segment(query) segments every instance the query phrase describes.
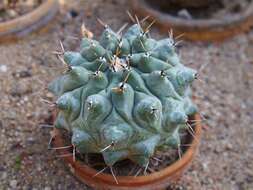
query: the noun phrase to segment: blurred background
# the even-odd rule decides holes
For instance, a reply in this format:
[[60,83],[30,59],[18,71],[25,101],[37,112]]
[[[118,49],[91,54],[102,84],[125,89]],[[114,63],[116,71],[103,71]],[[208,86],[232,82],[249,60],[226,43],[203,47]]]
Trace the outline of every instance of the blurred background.
[[[136,10],[133,11],[128,0],[72,0],[68,1],[60,0],[60,8],[55,18],[38,32],[28,34],[24,39],[10,42],[4,42],[0,44],[0,177],[0,189],[42,189],[49,190],[57,189],[61,190],[68,189],[88,189],[71,175],[65,168],[63,163],[56,156],[55,152],[47,150],[47,144],[50,137],[49,133],[50,129],[38,127],[42,124],[50,122],[52,109],[40,99],[43,98],[53,101],[54,97],[45,90],[46,85],[57,75],[63,71],[64,67],[52,52],[61,49],[60,40],[66,50],[78,50],[81,36],[80,30],[82,23],[97,37],[104,28],[97,21],[97,17],[117,31],[125,23],[132,23],[126,12],[128,9],[133,15],[138,14],[140,19],[145,17]],[[176,185],[176,189],[202,189],[219,190],[223,189],[248,190],[253,189],[253,94],[253,28],[247,27],[247,31],[221,41],[183,41],[178,44],[178,52],[184,64],[201,71],[200,80],[195,82],[193,90],[200,112],[206,119],[203,123],[205,128],[199,152],[188,171],[184,175],[181,181]],[[227,12],[228,8],[218,9],[215,1],[206,2],[210,3],[204,7],[176,8],[164,14],[173,14],[182,19],[186,19],[189,24],[193,19],[206,18],[212,18],[220,20]],[[151,36],[157,39],[168,37],[161,24],[152,26],[151,31]],[[23,14],[22,10],[10,13],[0,13],[0,23]],[[243,8],[251,6],[251,1],[240,1],[248,4],[241,5],[241,9],[235,6],[231,8],[232,13],[238,11],[245,12]],[[229,6],[235,1],[224,1]],[[200,14],[206,11],[208,6],[209,14]],[[228,17],[232,18],[230,12]]]

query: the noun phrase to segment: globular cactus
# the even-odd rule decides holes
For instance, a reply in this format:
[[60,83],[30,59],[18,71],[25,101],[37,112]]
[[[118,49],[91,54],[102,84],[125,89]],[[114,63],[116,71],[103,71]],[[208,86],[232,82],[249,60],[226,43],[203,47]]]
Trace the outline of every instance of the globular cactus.
[[182,65],[178,56],[175,50],[175,45],[174,41],[171,37],[157,41],[149,36],[148,31],[141,28],[139,24],[133,24],[123,36],[115,32],[107,25],[98,41],[87,37],[83,37],[80,48],[80,52],[64,52],[64,60],[68,66],[68,71],[53,81],[49,86],[49,90],[59,97],[56,102],[59,111],[55,124],[55,128],[63,128],[69,130],[72,135],[72,143],[80,153],[101,153],[106,164],[111,166],[117,161],[128,158],[144,167],[157,150],[165,150],[169,148],[174,148],[180,146],[180,131],[187,127],[187,118],[197,112],[196,106],[192,103],[190,85],[196,77],[196,71]]

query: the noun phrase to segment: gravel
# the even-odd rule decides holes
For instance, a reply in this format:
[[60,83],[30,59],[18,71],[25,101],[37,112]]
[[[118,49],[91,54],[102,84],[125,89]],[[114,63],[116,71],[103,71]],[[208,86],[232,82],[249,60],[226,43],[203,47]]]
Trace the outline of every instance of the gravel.
[[[129,20],[125,13],[129,6],[126,0],[119,1],[111,0],[87,0],[83,1],[70,1],[62,7],[61,13],[57,17],[54,23],[44,33],[32,34],[25,39],[16,43],[0,44],[0,103],[1,107],[0,112],[0,189],[57,189],[61,190],[70,189],[89,189],[75,178],[71,174],[65,167],[62,161],[56,157],[56,152],[46,150],[49,139],[49,128],[40,128],[40,124],[49,123],[52,107],[42,102],[41,97],[54,102],[54,97],[43,88],[58,74],[64,70],[64,66],[50,52],[59,49],[59,40],[62,40],[66,50],[75,50],[80,40],[75,40],[72,36],[80,36],[80,27],[83,20],[96,36],[101,33],[102,27],[96,20],[97,16],[116,30]],[[172,189],[207,190],[242,190],[253,189],[253,146],[252,142],[253,136],[253,100],[252,96],[253,90],[253,30],[248,33],[240,35],[223,43],[200,43],[184,42],[178,49],[184,63],[198,69],[203,65],[208,64],[200,73],[201,81],[196,81],[193,87],[200,113],[208,119],[202,124],[206,126],[199,152],[188,171],[183,176],[181,180]],[[158,29],[154,27],[151,33],[154,37],[161,38],[166,35],[158,33]]]
[[40,5],[43,1],[44,0],[6,0],[2,0],[0,3],[0,22],[10,21],[8,20],[14,19],[27,13],[32,11]]

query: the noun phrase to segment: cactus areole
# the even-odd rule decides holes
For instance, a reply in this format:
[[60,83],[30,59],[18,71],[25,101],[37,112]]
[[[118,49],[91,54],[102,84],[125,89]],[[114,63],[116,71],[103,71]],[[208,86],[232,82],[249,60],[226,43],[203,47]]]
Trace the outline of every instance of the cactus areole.
[[55,123],[55,127],[68,130],[72,135],[72,144],[81,153],[102,153],[106,165],[111,166],[122,159],[129,159],[141,166],[145,166],[157,150],[165,150],[180,146],[180,131],[188,127],[187,123],[188,117],[196,113],[197,109],[191,100],[191,93],[190,86],[196,77],[196,71],[183,65],[180,60],[175,50],[175,45],[174,41],[171,37],[164,39],[158,41],[150,37],[147,30],[143,30],[138,24],[133,24],[122,36],[114,31],[106,25],[99,41],[84,37],[81,43],[80,52],[64,51],[64,60],[68,66],[68,71],[49,84],[49,90],[55,94],[58,98],[56,104],[59,111]]

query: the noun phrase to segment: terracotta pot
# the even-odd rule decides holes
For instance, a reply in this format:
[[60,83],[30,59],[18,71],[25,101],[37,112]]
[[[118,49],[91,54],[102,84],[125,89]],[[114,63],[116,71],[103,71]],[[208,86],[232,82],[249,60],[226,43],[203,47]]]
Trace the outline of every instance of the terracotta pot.
[[56,14],[59,8],[59,5],[58,0],[46,0],[38,7],[32,11],[28,13],[14,19],[3,22],[0,22],[0,41],[3,41],[14,40],[24,36],[33,31],[48,23]]
[[[72,156],[62,158],[65,163],[73,174],[84,183],[96,189],[121,190],[157,190],[165,188],[172,182],[174,182],[179,179],[185,169],[188,168],[195,155],[200,140],[202,129],[200,121],[199,123],[200,117],[199,115],[195,115],[193,120],[198,120],[194,128],[195,132],[195,138],[189,138],[189,144],[193,144],[185,151],[180,160],[178,160],[171,165],[157,172],[144,176],[140,176],[136,177],[132,176],[117,176],[118,185],[112,175],[103,173],[93,177],[98,171],[92,168],[77,160],[74,162]],[[54,129],[55,134],[57,134],[53,142],[54,147],[60,147],[64,146],[64,139],[61,138],[61,133],[59,129]],[[70,150],[63,149],[57,150],[60,155],[69,154]]]
[[153,7],[149,4],[147,0],[130,0],[131,8],[132,6],[133,11],[140,15],[144,17],[148,15],[150,16],[150,19],[155,19],[161,30],[166,32],[172,28],[176,34],[184,34],[184,38],[189,40],[216,41],[221,41],[227,38],[235,35],[244,31],[248,31],[253,24],[253,2],[249,3],[249,5],[246,10],[223,18],[224,19],[186,19],[162,12],[157,9]]

